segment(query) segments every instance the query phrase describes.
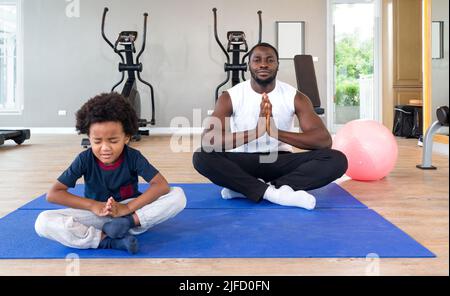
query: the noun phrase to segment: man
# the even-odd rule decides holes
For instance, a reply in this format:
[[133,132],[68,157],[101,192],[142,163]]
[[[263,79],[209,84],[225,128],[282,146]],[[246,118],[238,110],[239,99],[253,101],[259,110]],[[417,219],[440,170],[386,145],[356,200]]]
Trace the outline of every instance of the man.
[[[251,49],[249,56],[249,67],[252,80],[243,82],[225,92],[219,97],[209,123],[202,136],[202,149],[193,154],[193,163],[196,170],[217,185],[225,187],[221,192],[224,199],[243,197],[258,202],[262,199],[285,206],[296,206],[311,210],[316,206],[315,198],[305,191],[324,186],[342,176],[347,168],[347,159],[341,152],[331,149],[332,139],[322,121],[315,113],[311,102],[308,97],[288,84],[276,80],[279,64],[277,51],[271,44],[261,43]],[[294,115],[298,118],[301,132],[292,132],[294,125]],[[310,151],[292,154],[292,146]],[[276,158],[269,157],[275,153]]]

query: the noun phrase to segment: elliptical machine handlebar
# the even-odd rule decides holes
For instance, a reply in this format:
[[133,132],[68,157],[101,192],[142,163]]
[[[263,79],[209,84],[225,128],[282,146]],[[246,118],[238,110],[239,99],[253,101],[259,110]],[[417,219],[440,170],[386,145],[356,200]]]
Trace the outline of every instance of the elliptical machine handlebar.
[[230,57],[226,50],[224,46],[221,42],[218,36],[217,27],[217,8],[213,8],[212,10],[214,15],[214,29],[215,39],[218,44],[222,50],[225,55],[227,59],[227,63],[230,63]]
[[[258,15],[259,22],[259,26],[258,43],[256,44],[260,44],[262,41],[262,12],[260,9],[257,13]],[[244,64],[245,60],[250,53],[251,52],[247,52],[242,58],[242,59],[241,63]],[[241,73],[243,81],[246,81],[244,72]]]
[[[144,84],[148,86],[150,89],[151,97],[152,115],[152,119],[148,122],[146,122],[146,124],[155,125],[155,112],[154,93],[153,86],[149,83],[147,81],[143,80],[140,74],[142,70],[142,66],[140,71],[137,72],[137,76],[139,81]],[[147,13],[148,12],[144,13],[144,24],[143,37],[143,41],[141,49],[137,56],[136,61],[136,63],[141,65],[140,61],[140,57],[144,51],[146,46],[147,29],[147,25],[148,19],[149,14]]]
[[262,42],[262,12],[260,9],[257,13],[259,18],[259,35],[258,44]]
[[[103,13],[102,19],[101,30],[102,36],[106,43],[113,49],[115,53],[119,55],[120,58],[122,63],[126,63],[125,62],[123,55],[119,52],[118,52],[116,48],[112,43],[107,37],[104,30],[105,26],[105,24],[106,16],[109,10],[109,8],[105,7]],[[113,86],[111,90],[112,93],[118,85],[119,86],[122,82],[123,82],[125,77],[125,73],[123,72],[122,71],[120,81]]]
[[136,63],[141,66],[139,71],[135,72],[137,73],[138,80],[142,83],[146,85],[150,88],[150,92],[152,111],[152,117],[150,121],[147,121],[143,123],[146,124],[155,125],[155,112],[154,93],[153,86],[142,78],[140,74],[141,71],[142,73],[142,65],[140,62],[140,58],[144,51],[146,46],[147,28],[148,16],[150,15],[146,12],[142,15],[144,15],[144,22],[143,37],[143,41],[141,49],[138,54],[136,58]]
[[101,27],[102,35],[103,39],[109,44],[111,48],[115,49],[114,45],[113,45],[107,37],[104,30],[105,25],[106,15],[109,10],[106,6],[104,9],[102,20],[102,24]]
[[144,14],[144,22],[143,37],[143,41],[141,49],[137,56],[136,60],[137,64],[141,63],[139,61],[140,57],[144,51],[146,46],[147,27],[147,22],[149,14],[147,12],[145,13]]
[[[259,32],[258,43],[256,44],[260,44],[262,40],[262,12],[260,9],[257,13],[259,18]],[[244,63],[245,58],[249,55],[250,52],[246,53],[242,58],[242,63]]]
[[[123,55],[119,52],[117,50],[116,46],[113,45],[113,44],[107,37],[104,30],[105,26],[106,16],[109,10],[109,8],[105,7],[103,12],[101,29],[102,35],[103,38],[108,45],[113,49],[116,54],[118,54],[123,64],[125,61]],[[123,76],[121,81],[115,86],[114,85],[113,89],[123,81],[124,77],[124,75],[121,76]]]

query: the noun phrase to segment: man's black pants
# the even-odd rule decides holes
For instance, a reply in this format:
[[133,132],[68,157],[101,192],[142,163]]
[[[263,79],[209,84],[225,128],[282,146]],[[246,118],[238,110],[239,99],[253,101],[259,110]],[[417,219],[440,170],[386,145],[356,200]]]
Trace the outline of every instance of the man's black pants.
[[261,200],[269,185],[258,180],[260,178],[278,188],[284,185],[288,185],[295,190],[310,190],[324,186],[339,178],[346,172],[348,164],[345,155],[339,151],[330,149],[322,149],[298,153],[279,152],[274,162],[268,163],[261,162],[261,157],[267,157],[267,154],[253,153],[215,152],[206,152],[203,150],[199,150],[193,154],[193,164],[196,170],[215,184],[243,194],[250,199],[257,202]]

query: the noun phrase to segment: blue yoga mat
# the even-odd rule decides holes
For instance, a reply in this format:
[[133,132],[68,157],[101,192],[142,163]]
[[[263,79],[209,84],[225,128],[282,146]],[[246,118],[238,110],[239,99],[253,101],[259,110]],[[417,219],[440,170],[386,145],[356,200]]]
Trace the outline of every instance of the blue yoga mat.
[[284,258],[364,257],[375,252],[380,258],[425,257],[435,256],[396,227],[371,210],[363,209],[343,209],[306,211],[262,209],[258,210],[242,209],[224,209],[220,210],[190,209],[182,212],[171,220],[158,225],[138,237],[140,252],[132,257],[123,251],[109,250],[80,250],[65,247],[56,242],[38,237],[34,230],[34,222],[40,210],[19,210],[0,220],[0,258],[8,259],[32,258],[37,259],[52,259],[63,258],[71,253],[75,253],[81,258]]
[[[220,194],[222,187],[209,183],[191,184],[175,183],[170,186],[177,186],[182,188],[188,198],[186,209],[218,209],[249,208],[253,209],[268,208],[287,209],[285,207],[270,203],[264,200],[259,203],[252,202],[246,199],[240,199],[226,200],[222,199]],[[336,183],[332,183],[322,188],[308,191],[316,197],[316,208],[368,208]],[[43,195],[19,208],[22,210],[46,210],[63,208],[62,206],[49,203],[45,200],[46,196]],[[75,195],[83,196],[84,190],[84,184],[79,184],[74,188],[68,190]],[[139,189],[142,193],[148,188],[149,184],[139,184]]]
[[[125,251],[92,249],[86,250],[72,249],[38,236],[34,230],[34,222],[42,209],[34,208],[44,205],[36,201],[0,219],[0,259],[52,259],[65,258],[68,254],[75,253],[81,258],[321,258],[364,257],[370,254],[376,254],[381,258],[398,258],[435,257],[432,253],[401,230],[378,214],[363,205],[336,184],[316,192],[316,197],[328,206],[311,211],[295,208],[270,207],[263,204],[241,204],[245,200],[221,200],[219,187],[206,184],[183,184],[184,188],[191,207],[183,211],[174,218],[157,225],[138,237],[140,251],[135,255],[129,255]],[[347,206],[337,205],[333,207],[333,196],[328,195],[332,187],[339,192],[344,203],[348,202]],[[212,190],[210,193],[196,192],[200,189]]]

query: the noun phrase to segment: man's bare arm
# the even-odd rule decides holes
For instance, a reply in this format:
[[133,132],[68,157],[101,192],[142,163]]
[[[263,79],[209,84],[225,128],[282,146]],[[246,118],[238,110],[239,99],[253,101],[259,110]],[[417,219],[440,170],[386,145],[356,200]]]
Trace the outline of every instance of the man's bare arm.
[[294,102],[296,115],[299,120],[299,124],[302,132],[292,132],[277,130],[279,141],[289,144],[300,149],[313,150],[326,148],[330,148],[332,144],[332,138],[319,116],[315,112],[313,106],[309,98],[301,92],[298,92]]

